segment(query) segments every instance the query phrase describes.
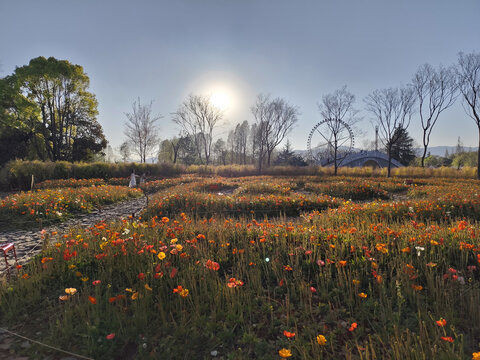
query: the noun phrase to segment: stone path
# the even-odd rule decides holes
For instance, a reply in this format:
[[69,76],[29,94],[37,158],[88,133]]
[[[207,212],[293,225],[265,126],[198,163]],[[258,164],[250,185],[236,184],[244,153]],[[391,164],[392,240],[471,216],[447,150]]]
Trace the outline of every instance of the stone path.
[[[146,197],[139,198],[109,205],[96,210],[88,214],[82,214],[65,222],[45,227],[46,232],[58,231],[60,233],[66,232],[71,226],[78,226],[89,227],[103,220],[109,221],[122,218],[133,215],[136,216],[146,205]],[[43,243],[40,230],[19,230],[15,231],[8,231],[0,232],[0,244],[14,242],[17,255],[20,264],[25,264],[32,257],[41,251]],[[5,271],[5,263],[2,252],[0,260],[0,277]],[[10,250],[8,258],[12,265],[13,254]]]
[[[49,232],[58,231],[59,233],[66,232],[71,226],[80,226],[89,227],[104,220],[107,221],[124,218],[128,216],[137,216],[143,210],[146,205],[147,197],[142,197],[137,199],[125,201],[107,206],[87,214],[82,215],[64,222],[44,228]],[[0,232],[0,243],[5,243],[14,242],[19,264],[23,264],[27,263],[29,259],[41,251],[42,247],[42,240],[40,230],[20,230],[16,231]],[[32,345],[29,341],[21,339],[0,330],[0,360],[28,360],[28,357],[16,354],[15,348],[20,349],[27,349]],[[63,355],[59,353],[58,357],[49,357],[49,359],[70,360],[74,360],[78,358]],[[3,255],[0,259],[0,276],[4,275],[5,269],[5,265]],[[10,250],[9,255],[9,262],[13,265],[13,254]],[[0,327],[2,327],[1,320]]]

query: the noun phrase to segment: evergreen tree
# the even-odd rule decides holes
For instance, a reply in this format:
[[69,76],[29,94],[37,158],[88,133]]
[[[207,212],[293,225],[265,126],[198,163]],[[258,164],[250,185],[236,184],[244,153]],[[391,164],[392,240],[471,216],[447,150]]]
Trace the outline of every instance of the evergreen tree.
[[274,163],[276,165],[302,166],[307,166],[307,164],[304,159],[300,156],[295,154],[292,149],[289,140],[287,140],[287,142],[284,147],[282,151],[278,154],[277,158]]
[[400,127],[395,130],[395,134],[393,138],[397,139],[392,146],[391,152],[392,158],[398,161],[404,165],[408,165],[415,157],[414,149],[413,144],[413,139],[409,135],[405,128]]

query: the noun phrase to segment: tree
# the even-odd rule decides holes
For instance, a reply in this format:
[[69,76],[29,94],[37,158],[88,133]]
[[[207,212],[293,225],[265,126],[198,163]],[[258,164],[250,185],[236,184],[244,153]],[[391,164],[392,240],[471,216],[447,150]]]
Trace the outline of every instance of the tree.
[[264,160],[269,167],[271,160],[271,156],[275,148],[283,141],[285,137],[291,130],[298,119],[299,112],[298,108],[287,103],[284,99],[278,98],[271,100],[269,95],[259,94],[255,104],[251,109],[257,125],[256,129],[258,141],[258,167],[261,172]]
[[413,78],[412,85],[419,103],[418,107],[423,133],[422,139],[424,148],[421,160],[421,166],[424,167],[424,160],[426,156],[431,133],[441,113],[453,104],[456,98],[457,86],[454,69],[441,67],[434,69],[430,64],[425,64],[418,69]]
[[249,136],[249,126],[248,121],[245,121],[236,125],[234,129],[230,130],[227,137],[226,148],[230,156],[230,163],[247,164],[247,152]]
[[455,154],[459,154],[464,152],[464,147],[460,137],[460,135],[457,140],[457,146],[456,144]]
[[350,134],[344,124],[350,127],[359,121],[357,117],[358,111],[354,109],[353,105],[355,101],[355,96],[347,90],[346,85],[343,88],[335,91],[334,93],[328,94],[322,97],[322,102],[318,106],[320,112],[323,118],[331,120],[325,123],[326,124],[330,133],[330,137],[328,141],[329,145],[329,151],[333,151],[334,167],[334,174],[336,177],[338,167],[348,154],[347,152],[342,152],[341,146],[350,139]]
[[256,123],[253,123],[250,129],[248,140],[251,152],[251,160],[253,164],[255,163],[255,159],[259,157],[259,143],[260,141],[258,127]]
[[477,154],[474,152],[461,152],[463,153],[455,154],[453,157],[451,165],[459,169],[465,166],[476,167],[478,167],[478,163]]
[[160,144],[158,155],[158,161],[162,163],[171,163],[175,161],[173,160],[177,161],[174,155],[173,147],[173,143],[174,141],[178,142],[178,138],[172,138],[174,139],[169,139],[163,140]]
[[192,136],[185,135],[180,138],[178,144],[178,153],[177,157],[183,164],[187,165],[191,165],[196,163],[200,160],[197,155],[197,150],[195,145],[196,141]]
[[213,147],[213,151],[216,156],[216,157],[218,164],[222,165],[226,165],[227,155],[228,151],[227,150],[225,141],[223,139],[219,139],[214,143]]
[[16,83],[16,79],[12,76],[0,79],[0,166],[12,159],[18,158],[22,159],[29,158],[33,159],[38,158],[43,159],[47,155],[42,151],[36,154],[35,150],[41,147],[36,147],[36,132],[39,114],[36,111],[36,105],[21,95],[19,87]]
[[157,146],[158,140],[158,129],[155,123],[163,117],[159,115],[155,116],[152,115],[152,101],[146,105],[141,104],[140,97],[139,99],[132,104],[132,113],[125,113],[127,120],[125,123],[125,128],[124,133],[130,142],[133,148],[133,151],[139,156],[141,163],[145,163],[147,156],[153,153]]
[[[414,145],[413,146],[414,141],[409,135],[406,129],[402,127],[397,127],[395,131],[396,132],[392,138],[397,139],[391,147],[392,158],[398,161],[406,166],[410,164],[415,158]],[[388,151],[389,144],[387,142],[386,150]]]
[[405,87],[403,88],[392,88],[377,90],[368,95],[365,101],[367,108],[374,116],[374,121],[379,127],[379,137],[387,151],[388,159],[388,169],[387,176],[390,177],[391,173],[391,168],[392,148],[398,141],[402,131],[396,130],[399,128],[407,130],[414,111],[415,98],[414,91],[411,87]]
[[213,139],[213,131],[215,127],[223,117],[223,111],[213,105],[210,101],[210,96],[196,95],[190,94],[173,115],[173,122],[177,124],[194,140],[194,144],[196,148],[199,159],[207,165],[210,163],[210,159]]
[[96,119],[97,113],[97,102],[94,95],[87,91],[89,84],[89,79],[81,66],[72,64],[65,60],[58,60],[54,58],[37,57],[31,60],[28,65],[17,68],[13,74],[2,80],[0,89],[2,124],[11,131],[19,131],[24,134],[27,145],[27,152],[42,160],[49,159],[53,161],[60,160],[74,161],[79,160],[87,160],[94,154],[101,153],[107,144],[101,127]]
[[131,153],[130,145],[128,141],[124,141],[120,146],[119,149],[120,155],[122,159],[123,162],[126,162],[128,159]]
[[236,155],[235,152],[235,132],[234,130],[230,130],[228,133],[227,140],[225,146],[227,150],[227,154],[228,152],[230,156],[230,164],[234,164],[235,162]]
[[[474,53],[466,54],[460,53],[458,59],[457,76],[460,92],[463,98],[463,102],[464,108],[468,116],[472,118],[477,126],[477,129],[479,133],[479,148],[477,152],[477,164],[480,164],[480,53]],[[477,166],[477,179],[480,179],[480,166]]]
[[292,149],[291,146],[290,142],[287,138],[287,142],[285,145],[283,149],[278,155],[275,161],[275,165],[301,166],[306,166],[308,165],[306,161],[300,156],[295,154]]
[[238,157],[237,162],[245,165],[247,160],[246,159],[247,147],[249,128],[248,120],[247,122],[246,120],[240,124],[237,124],[234,134],[235,151],[236,151]]

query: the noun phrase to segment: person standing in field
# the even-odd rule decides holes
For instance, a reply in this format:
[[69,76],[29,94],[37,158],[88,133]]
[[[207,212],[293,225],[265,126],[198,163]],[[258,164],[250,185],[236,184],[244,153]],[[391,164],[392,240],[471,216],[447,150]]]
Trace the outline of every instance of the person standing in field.
[[146,173],[143,173],[140,177],[139,181],[139,185],[141,186],[145,184],[146,178]]
[[133,188],[136,187],[136,175],[134,171],[135,170],[133,170],[130,177],[129,188]]

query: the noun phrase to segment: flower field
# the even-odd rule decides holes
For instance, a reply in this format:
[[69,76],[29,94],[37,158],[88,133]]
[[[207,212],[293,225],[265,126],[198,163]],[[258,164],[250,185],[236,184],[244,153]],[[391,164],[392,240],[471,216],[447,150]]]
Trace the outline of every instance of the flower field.
[[[480,210],[479,186],[475,180],[417,179],[413,182],[381,179],[290,177],[203,178],[191,176],[147,183],[146,187],[156,191],[141,219],[99,223],[90,228],[73,228],[66,234],[46,233],[44,240],[49,249],[20,269],[16,279],[0,284],[0,317],[3,323],[32,337],[40,333],[41,341],[91,358],[204,359],[465,359],[480,358]],[[50,352],[34,345],[31,350],[47,356]]]
[[[38,223],[41,221],[50,221],[61,220],[71,216],[76,213],[86,213],[90,211],[95,207],[141,196],[143,194],[141,190],[137,189],[130,189],[126,187],[105,185],[99,186],[92,185],[87,187],[62,187],[58,187],[18,193],[7,197],[0,200],[0,222],[29,223]],[[72,183],[76,184],[78,181],[73,180]]]
[[63,188],[67,187],[71,188],[91,186],[97,186],[104,185],[104,179],[58,179],[54,180],[46,180],[35,185],[36,189],[42,189]]

